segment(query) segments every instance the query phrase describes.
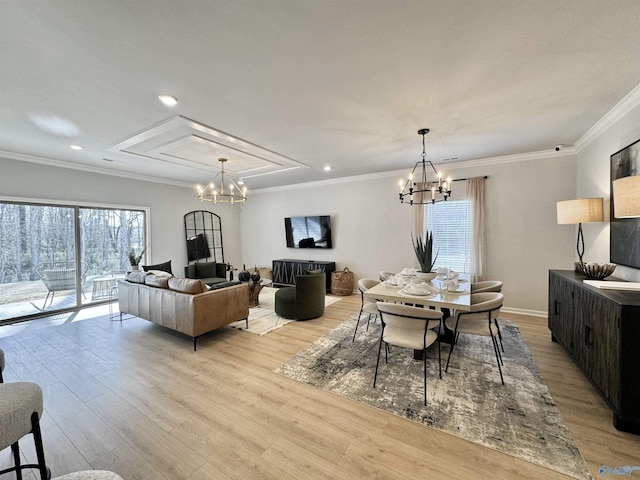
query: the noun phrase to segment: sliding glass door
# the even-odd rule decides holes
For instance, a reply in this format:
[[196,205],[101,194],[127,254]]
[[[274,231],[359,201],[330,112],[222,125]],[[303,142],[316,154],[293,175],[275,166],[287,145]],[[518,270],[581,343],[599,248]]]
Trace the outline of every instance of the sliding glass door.
[[132,247],[141,252],[145,245],[146,212],[142,210],[129,210],[72,206],[0,202],[0,323],[66,310],[102,301],[114,300],[116,279],[123,274],[128,265],[127,254]]

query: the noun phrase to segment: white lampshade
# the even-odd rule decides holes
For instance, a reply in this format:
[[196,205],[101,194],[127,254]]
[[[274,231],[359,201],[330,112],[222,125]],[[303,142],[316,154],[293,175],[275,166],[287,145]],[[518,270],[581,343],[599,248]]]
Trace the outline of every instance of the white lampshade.
[[633,176],[629,176],[617,179],[613,181],[613,190],[614,216],[617,218],[627,218],[640,217],[640,174]]
[[557,224],[573,224],[593,222],[599,222],[603,221],[603,198],[588,198],[572,200],[557,202]]

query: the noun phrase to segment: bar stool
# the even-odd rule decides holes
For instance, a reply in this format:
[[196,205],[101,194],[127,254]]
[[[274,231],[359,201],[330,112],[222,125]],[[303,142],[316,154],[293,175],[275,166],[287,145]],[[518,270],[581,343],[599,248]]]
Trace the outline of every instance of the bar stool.
[[[0,383],[0,451],[10,446],[14,457],[14,466],[0,471],[0,475],[11,472],[16,472],[16,479],[22,479],[22,469],[38,469],[41,480],[46,480],[50,479],[50,473],[45,463],[44,452],[39,421],[43,411],[43,396],[41,388],[36,383],[26,382]],[[19,446],[19,440],[29,433],[33,434],[38,463],[21,465]]]

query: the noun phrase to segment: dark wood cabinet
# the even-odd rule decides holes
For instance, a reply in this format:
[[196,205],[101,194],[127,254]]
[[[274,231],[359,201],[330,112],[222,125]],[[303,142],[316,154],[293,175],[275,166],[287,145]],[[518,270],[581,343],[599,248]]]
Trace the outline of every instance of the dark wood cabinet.
[[326,290],[330,292],[331,284],[331,275],[335,270],[335,262],[319,261],[308,260],[310,261],[288,259],[281,259],[272,261],[272,277],[274,285],[296,285],[296,275],[303,275],[305,270],[314,270],[319,269],[325,271]]
[[553,340],[559,342],[613,410],[615,428],[640,434],[640,376],[637,372],[640,366],[640,292],[600,289],[582,283],[585,277],[572,271],[549,270],[549,297],[548,324]]

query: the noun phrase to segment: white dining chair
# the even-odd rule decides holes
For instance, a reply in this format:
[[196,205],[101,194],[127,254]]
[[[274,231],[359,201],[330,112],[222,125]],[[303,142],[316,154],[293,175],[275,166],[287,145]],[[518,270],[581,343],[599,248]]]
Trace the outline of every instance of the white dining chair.
[[442,378],[441,363],[441,353],[439,336],[435,329],[440,329],[442,318],[442,312],[430,309],[385,302],[377,302],[377,307],[380,314],[382,328],[374,377],[373,387],[376,387],[377,376],[382,345],[385,342],[385,363],[388,363],[388,345],[392,345],[422,352],[423,370],[424,405],[427,406],[427,348],[438,341],[438,352],[439,378]]
[[356,324],[352,342],[355,341],[356,336],[363,312],[367,314],[367,332],[368,330],[372,314],[374,317],[374,322],[378,314],[378,310],[375,301],[372,301],[365,299],[364,292],[380,283],[378,280],[367,278],[363,278],[358,281],[358,286],[361,296],[361,308],[356,321]]
[[[496,280],[485,280],[487,281],[482,281],[471,283],[470,288],[470,293],[498,292],[501,293],[503,286],[503,282]],[[498,337],[500,345],[502,352],[504,352],[503,339],[497,317],[494,321],[498,332]]]
[[481,336],[489,336],[491,339],[502,384],[504,385],[504,380],[501,367],[503,364],[502,356],[496,338],[498,334],[498,329],[494,321],[498,316],[503,303],[504,297],[502,293],[495,292],[471,293],[471,309],[468,311],[457,311],[445,320],[445,325],[451,330],[453,330],[453,338],[445,369],[447,373],[453,350],[458,342],[460,333]]

